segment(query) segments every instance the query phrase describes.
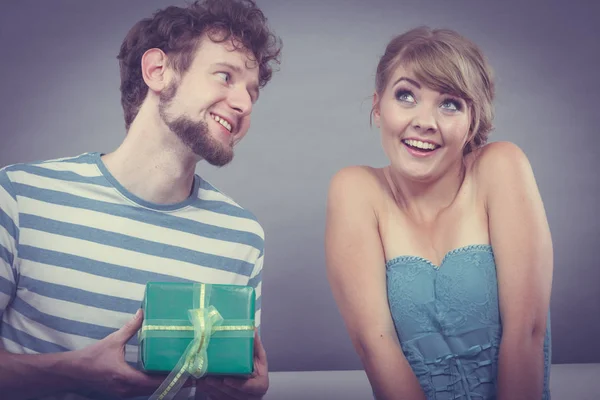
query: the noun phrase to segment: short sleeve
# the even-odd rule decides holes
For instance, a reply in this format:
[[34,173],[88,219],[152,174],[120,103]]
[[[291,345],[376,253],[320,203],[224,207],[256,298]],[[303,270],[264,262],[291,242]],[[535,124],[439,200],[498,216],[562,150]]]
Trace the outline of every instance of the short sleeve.
[[19,235],[18,218],[17,197],[5,168],[0,170],[0,317],[11,302],[16,292],[16,288],[18,273],[16,264],[18,239]]

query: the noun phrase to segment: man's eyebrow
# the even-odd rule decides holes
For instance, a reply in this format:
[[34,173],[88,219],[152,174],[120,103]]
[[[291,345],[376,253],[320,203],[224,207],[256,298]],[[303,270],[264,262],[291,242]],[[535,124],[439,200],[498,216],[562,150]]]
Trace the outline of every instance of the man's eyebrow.
[[216,66],[225,67],[230,69],[236,72],[237,73],[242,73],[242,69],[238,66],[227,62],[220,62],[213,64]]

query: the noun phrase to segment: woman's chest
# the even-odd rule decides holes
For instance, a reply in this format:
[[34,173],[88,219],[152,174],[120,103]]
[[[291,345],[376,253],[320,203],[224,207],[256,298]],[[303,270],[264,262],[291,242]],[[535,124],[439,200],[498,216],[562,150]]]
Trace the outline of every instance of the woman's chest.
[[430,220],[416,220],[393,204],[386,204],[379,213],[379,231],[386,260],[387,261],[402,255],[419,256],[430,261],[434,266],[439,266],[445,255],[455,249],[474,244],[489,244],[489,239],[487,215],[483,206],[479,204],[475,199],[467,198],[449,208]]
[[439,266],[434,265],[426,259],[416,256],[401,256],[388,261],[386,265],[387,291],[390,308],[395,321],[402,329],[410,331],[414,329],[421,333],[426,332],[440,331],[446,334],[451,334],[457,331],[492,325],[499,323],[498,292],[495,263],[492,248],[488,245],[471,245],[455,249],[445,255]]

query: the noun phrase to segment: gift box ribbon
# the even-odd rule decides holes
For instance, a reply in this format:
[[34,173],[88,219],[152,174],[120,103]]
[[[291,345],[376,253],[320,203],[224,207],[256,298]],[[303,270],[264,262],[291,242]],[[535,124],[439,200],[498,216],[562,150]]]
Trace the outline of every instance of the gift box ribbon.
[[254,319],[225,320],[214,306],[210,305],[211,286],[203,283],[194,283],[193,309],[188,310],[188,320],[156,319],[145,320],[140,331],[139,340],[140,345],[143,340],[148,337],[194,337],[188,346],[175,367],[160,386],[148,400],[171,400],[187,380],[191,376],[197,379],[206,374],[208,363],[207,350],[210,338],[214,336],[229,337],[254,337]]

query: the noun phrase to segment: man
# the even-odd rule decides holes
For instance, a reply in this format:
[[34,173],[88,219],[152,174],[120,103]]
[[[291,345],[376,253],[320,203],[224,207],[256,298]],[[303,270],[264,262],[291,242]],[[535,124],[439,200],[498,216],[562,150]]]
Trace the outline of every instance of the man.
[[[233,158],[233,147],[245,136],[260,88],[271,79],[271,64],[279,60],[280,44],[266,26],[266,18],[251,0],[205,0],[185,8],[169,7],[136,24],[126,36],[119,54],[122,98],[127,134],[122,144],[111,154],[86,153],[76,157],[31,164],[16,164],[0,170],[0,387],[1,398],[108,399],[151,395],[165,378],[146,375],[134,368],[137,357],[137,332],[144,318],[138,311],[147,281],[191,281],[251,285],[257,292],[256,325],[260,324],[261,275],[264,253],[264,232],[254,216],[194,173],[197,162],[203,159],[213,165],[224,166]],[[261,399],[268,387],[267,360],[260,339],[255,335],[255,374],[248,379],[200,379],[197,384],[196,399]]]

